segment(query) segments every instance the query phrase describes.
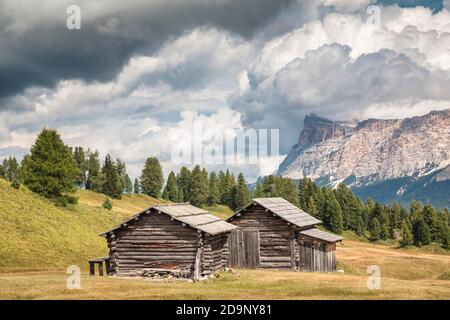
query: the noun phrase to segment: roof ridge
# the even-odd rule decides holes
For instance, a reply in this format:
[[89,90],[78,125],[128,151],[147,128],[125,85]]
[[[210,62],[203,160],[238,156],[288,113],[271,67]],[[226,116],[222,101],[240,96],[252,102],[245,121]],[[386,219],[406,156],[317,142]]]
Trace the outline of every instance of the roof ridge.
[[183,202],[185,203],[171,203],[157,204],[152,206],[151,208],[162,206],[175,206],[188,205],[192,205],[188,202]]

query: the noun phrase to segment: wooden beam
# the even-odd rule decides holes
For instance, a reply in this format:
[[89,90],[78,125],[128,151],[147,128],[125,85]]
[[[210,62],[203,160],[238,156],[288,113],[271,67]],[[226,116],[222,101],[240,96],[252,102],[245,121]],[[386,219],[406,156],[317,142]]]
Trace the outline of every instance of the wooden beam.
[[89,261],[89,265],[90,273],[91,276],[95,276],[95,267],[94,262]]

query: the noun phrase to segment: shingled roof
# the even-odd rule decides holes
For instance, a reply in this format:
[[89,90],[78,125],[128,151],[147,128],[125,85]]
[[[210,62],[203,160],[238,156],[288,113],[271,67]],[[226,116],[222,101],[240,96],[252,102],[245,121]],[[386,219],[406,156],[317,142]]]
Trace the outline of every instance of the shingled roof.
[[244,208],[240,210],[234,215],[226,220],[228,221],[232,218],[236,216],[236,214],[241,213],[246,210],[247,207],[253,205],[253,203],[257,203],[282,219],[288,222],[293,224],[298,227],[306,227],[315,225],[321,223],[321,221],[308,214],[289,202],[283,198],[279,197],[274,197],[270,198],[257,198],[253,199],[251,204]]
[[139,218],[142,214],[154,212],[160,212],[168,215],[174,219],[191,227],[211,235],[215,235],[231,231],[237,228],[236,226],[224,221],[205,210],[186,203],[180,204],[162,204],[153,206],[132,217],[126,221],[110,230],[101,234],[101,236],[106,236],[109,232],[114,232],[126,226],[130,222]]
[[343,237],[328,233],[315,228],[314,228],[302,231],[299,232],[299,233],[306,236],[317,239],[332,243],[337,242],[343,240]]

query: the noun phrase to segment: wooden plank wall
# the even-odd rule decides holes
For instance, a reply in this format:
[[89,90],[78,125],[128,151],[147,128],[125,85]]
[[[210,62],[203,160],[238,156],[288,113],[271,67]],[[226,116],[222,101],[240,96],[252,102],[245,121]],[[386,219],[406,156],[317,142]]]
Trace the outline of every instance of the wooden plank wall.
[[[246,209],[240,217],[235,217],[235,219],[229,222],[245,230],[258,230],[260,239],[260,268],[291,269],[291,231],[287,223],[271,213],[267,211],[261,205],[254,205]],[[237,256],[230,255],[230,264],[236,261]]]
[[200,236],[195,229],[183,225],[179,222],[171,219],[168,215],[153,212],[142,216],[131,224],[115,233],[115,238],[109,238],[110,253],[113,270],[118,276],[137,276],[143,268],[163,268],[168,269],[193,268],[197,251],[201,243]]
[[228,239],[228,248],[230,253],[230,257],[228,263],[229,267],[250,268],[256,268],[260,266],[260,238],[258,230],[249,230],[251,229],[243,230],[238,229],[232,231]]
[[308,238],[300,237],[299,240],[299,271],[320,272],[332,272],[336,271],[336,260],[335,251],[336,247],[335,243],[329,243]]

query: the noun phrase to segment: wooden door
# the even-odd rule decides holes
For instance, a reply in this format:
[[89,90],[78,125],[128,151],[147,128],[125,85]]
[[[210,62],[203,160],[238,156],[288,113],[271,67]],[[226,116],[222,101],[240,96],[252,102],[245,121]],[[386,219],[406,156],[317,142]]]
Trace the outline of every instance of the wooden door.
[[228,245],[229,255],[228,264],[230,267],[247,268],[255,268],[259,267],[260,259],[260,239],[258,230],[239,230],[233,230],[230,235],[228,241]]

